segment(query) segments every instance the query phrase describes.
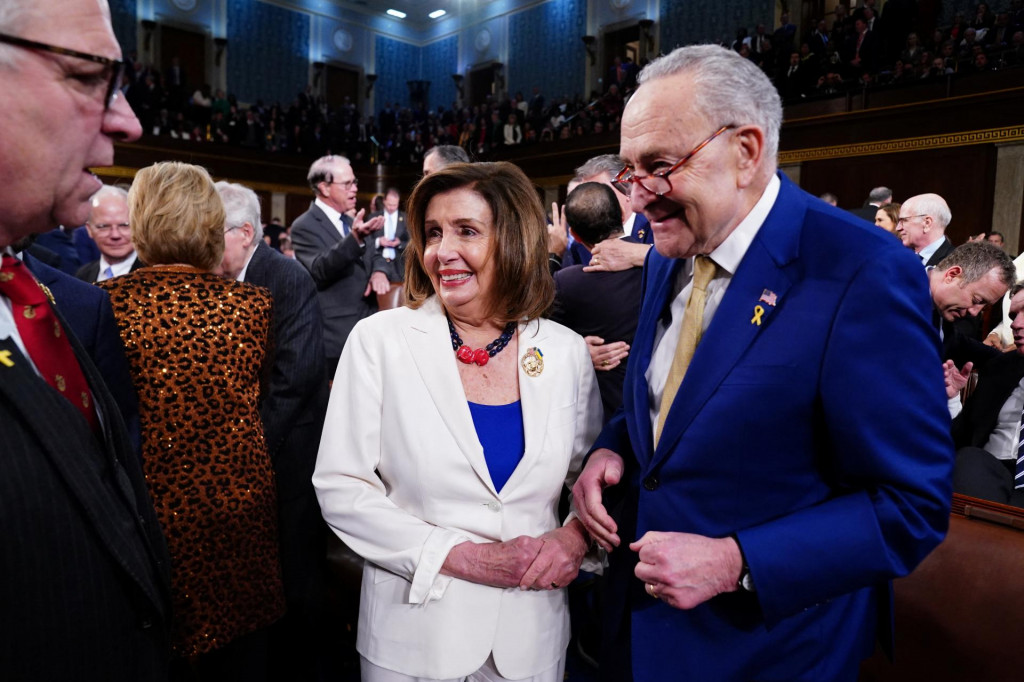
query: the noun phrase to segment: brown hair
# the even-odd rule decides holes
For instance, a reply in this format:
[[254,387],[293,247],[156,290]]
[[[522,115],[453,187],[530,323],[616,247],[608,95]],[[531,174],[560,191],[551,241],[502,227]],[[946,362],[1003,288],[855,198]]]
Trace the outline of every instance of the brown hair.
[[211,270],[221,262],[225,245],[223,232],[226,216],[222,201],[208,172],[203,167],[177,162],[160,162],[138,171],[128,195],[129,214],[132,227],[132,239],[140,259],[150,265],[183,263],[205,270]]
[[546,221],[543,209],[532,184],[519,168],[507,162],[469,164],[465,163],[452,164],[423,178],[412,192],[407,209],[410,242],[406,262],[405,283],[407,306],[417,308],[436,292],[424,266],[425,231],[424,226],[428,204],[435,196],[460,188],[469,188],[489,204],[494,222],[494,236],[491,256],[495,266],[495,279],[489,316],[498,324],[539,318],[548,311],[554,301],[554,285],[548,266]]

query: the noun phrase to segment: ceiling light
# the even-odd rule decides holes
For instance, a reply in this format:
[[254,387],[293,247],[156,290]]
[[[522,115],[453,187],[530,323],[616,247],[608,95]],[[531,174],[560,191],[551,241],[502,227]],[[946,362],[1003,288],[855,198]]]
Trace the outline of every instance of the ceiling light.
[[432,19],[436,19],[446,14],[446,11],[442,9],[439,9],[432,12],[427,16]]
[[389,9],[385,12],[389,15],[397,18],[402,19],[406,18],[406,13],[393,9]]

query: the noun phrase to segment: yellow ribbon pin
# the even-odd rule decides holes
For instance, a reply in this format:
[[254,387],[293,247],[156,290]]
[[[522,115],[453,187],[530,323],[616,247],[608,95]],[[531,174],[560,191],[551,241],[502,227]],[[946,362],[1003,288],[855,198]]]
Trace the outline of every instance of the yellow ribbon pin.
[[11,351],[7,350],[2,350],[0,353],[0,364],[6,367],[13,367],[15,363],[11,359]]
[[764,309],[761,305],[756,305],[754,309],[754,315],[751,320],[751,324],[755,324],[759,327],[761,324],[762,317],[764,313]]

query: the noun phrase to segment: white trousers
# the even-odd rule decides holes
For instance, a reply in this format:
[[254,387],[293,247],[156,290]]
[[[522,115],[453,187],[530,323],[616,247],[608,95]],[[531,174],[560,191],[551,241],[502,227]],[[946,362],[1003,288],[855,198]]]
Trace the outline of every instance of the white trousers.
[[[510,678],[503,677],[497,671],[491,655],[482,667],[467,677],[453,678],[442,680],[407,675],[383,668],[372,663],[360,655],[361,682],[513,682]],[[514,682],[562,682],[564,678],[564,671],[566,659],[564,654],[557,663],[549,669],[531,677],[523,678]]]

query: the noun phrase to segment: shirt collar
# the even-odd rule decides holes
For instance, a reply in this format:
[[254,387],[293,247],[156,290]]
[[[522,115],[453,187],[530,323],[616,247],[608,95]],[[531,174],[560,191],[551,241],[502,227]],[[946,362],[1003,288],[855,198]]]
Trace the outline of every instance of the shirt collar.
[[774,205],[781,187],[781,183],[777,175],[773,175],[761,196],[747,215],[724,241],[713,251],[709,255],[720,268],[726,271],[731,275],[735,274],[739,265]]
[[945,238],[944,233],[927,246],[917,253],[923,262],[927,262],[941,246]]
[[335,226],[340,226],[341,222],[340,218],[342,214],[322,201],[320,198],[316,198],[314,204],[320,208],[327,216]]

